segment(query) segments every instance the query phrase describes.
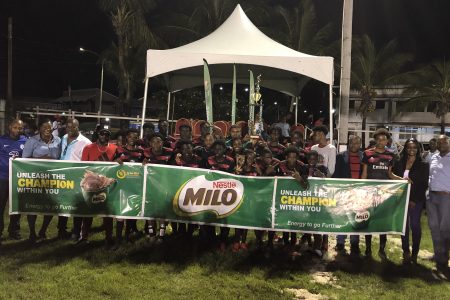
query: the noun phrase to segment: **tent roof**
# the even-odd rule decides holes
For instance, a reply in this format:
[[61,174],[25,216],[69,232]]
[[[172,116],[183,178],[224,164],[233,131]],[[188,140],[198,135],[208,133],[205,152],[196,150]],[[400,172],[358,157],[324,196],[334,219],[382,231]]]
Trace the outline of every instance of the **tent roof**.
[[[263,66],[280,69],[307,76],[327,84],[333,84],[333,58],[308,55],[289,48],[269,38],[256,27],[247,17],[241,7],[237,5],[230,17],[218,28],[208,36],[186,45],[176,48],[165,50],[155,50],[151,49],[147,51],[147,64],[146,77],[152,77],[169,72],[203,65],[203,59],[207,60],[210,65],[219,64],[228,64],[233,63]],[[273,80],[280,79],[279,71],[263,73],[263,86],[265,80]],[[171,84],[170,90],[178,89]],[[232,78],[232,70],[228,77]],[[288,92],[294,95],[294,90]]]

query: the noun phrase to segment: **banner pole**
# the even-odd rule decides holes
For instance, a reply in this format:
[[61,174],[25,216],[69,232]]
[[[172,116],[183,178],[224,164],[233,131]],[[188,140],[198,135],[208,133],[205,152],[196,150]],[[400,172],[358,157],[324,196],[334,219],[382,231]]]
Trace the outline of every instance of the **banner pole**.
[[146,108],[148,93],[148,85],[149,77],[146,77],[145,81],[144,94],[143,102],[142,115],[141,125],[140,132],[140,137],[142,140],[143,136],[143,127],[145,123],[146,112]]

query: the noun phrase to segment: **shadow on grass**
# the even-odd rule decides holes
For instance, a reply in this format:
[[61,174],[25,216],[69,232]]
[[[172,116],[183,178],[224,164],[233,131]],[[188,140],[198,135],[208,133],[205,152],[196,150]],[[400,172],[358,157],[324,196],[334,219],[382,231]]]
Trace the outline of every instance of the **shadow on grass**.
[[164,264],[168,266],[169,273],[178,273],[193,265],[200,265],[204,270],[205,275],[213,274],[217,272],[235,272],[247,274],[255,270],[263,271],[267,279],[277,278],[290,279],[295,279],[294,275],[300,273],[311,273],[317,270],[322,271],[341,272],[371,276],[377,276],[385,282],[396,282],[402,279],[409,278],[419,279],[427,282],[435,282],[429,268],[421,265],[412,265],[404,266],[388,261],[382,262],[347,256],[339,256],[330,261],[323,261],[308,252],[302,252],[302,255],[294,259],[281,249],[270,251],[264,248],[257,248],[252,245],[248,251],[235,253],[228,251],[224,253],[217,252],[217,247],[206,246],[199,241],[197,235],[190,239],[180,237],[169,236],[163,243],[149,242],[145,237],[133,243],[125,243],[116,251],[106,250],[103,240],[95,240],[85,245],[75,245],[71,242],[53,239],[32,245],[25,241],[7,243],[0,246],[0,259],[8,262],[16,268],[30,264],[46,263],[50,266],[65,264],[74,259],[81,259],[96,267],[100,268],[113,264],[132,264],[141,265]]

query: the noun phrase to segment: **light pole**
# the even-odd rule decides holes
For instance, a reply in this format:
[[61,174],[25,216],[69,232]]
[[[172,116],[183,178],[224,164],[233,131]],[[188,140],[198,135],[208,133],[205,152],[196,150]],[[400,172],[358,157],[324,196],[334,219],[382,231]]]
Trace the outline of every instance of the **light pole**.
[[104,62],[105,60],[100,58],[102,57],[96,52],[80,47],[79,50],[81,52],[85,52],[90,53],[96,56],[100,59],[101,59],[101,75],[100,89],[99,106],[99,115],[101,115],[102,109],[103,88],[104,70]]

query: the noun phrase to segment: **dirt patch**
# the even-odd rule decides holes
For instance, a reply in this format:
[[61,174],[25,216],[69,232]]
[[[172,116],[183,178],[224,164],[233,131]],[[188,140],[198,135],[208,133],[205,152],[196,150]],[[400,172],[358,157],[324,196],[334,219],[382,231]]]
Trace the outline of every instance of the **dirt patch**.
[[294,299],[300,299],[315,300],[319,300],[328,299],[328,297],[326,297],[320,294],[314,294],[305,289],[285,289],[285,291],[293,294],[294,295]]

